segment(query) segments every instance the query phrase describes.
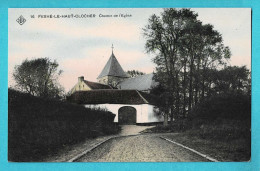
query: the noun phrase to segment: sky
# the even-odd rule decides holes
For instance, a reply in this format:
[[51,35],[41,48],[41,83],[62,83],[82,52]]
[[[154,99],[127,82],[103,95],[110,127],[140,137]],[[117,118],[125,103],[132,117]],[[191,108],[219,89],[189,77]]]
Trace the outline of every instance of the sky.
[[[95,8],[75,9],[43,9],[45,8],[35,9],[31,8],[25,9],[9,9],[8,24],[8,87],[13,86],[14,82],[12,75],[15,66],[20,64],[26,59],[34,59],[42,57],[48,57],[52,60],[56,60],[59,64],[59,69],[64,70],[59,80],[60,84],[68,91],[76,84],[79,76],[84,76],[86,80],[95,81],[108,60],[112,51],[111,46],[114,45],[114,54],[125,71],[135,69],[146,73],[150,73],[154,71],[155,66],[152,62],[153,55],[145,53],[145,40],[142,34],[142,29],[148,22],[148,18],[153,14],[159,15],[164,10],[160,8],[147,8],[143,9],[139,8],[107,8],[93,9]],[[190,8],[198,14],[198,19],[205,24],[212,24],[216,30],[220,32],[223,38],[225,46],[229,46],[232,54],[230,64],[240,66],[245,65],[251,69],[251,8]],[[26,21],[21,26],[16,20],[22,15]],[[73,15],[73,18],[53,18],[59,15]],[[44,15],[52,16],[52,18],[44,18]]]

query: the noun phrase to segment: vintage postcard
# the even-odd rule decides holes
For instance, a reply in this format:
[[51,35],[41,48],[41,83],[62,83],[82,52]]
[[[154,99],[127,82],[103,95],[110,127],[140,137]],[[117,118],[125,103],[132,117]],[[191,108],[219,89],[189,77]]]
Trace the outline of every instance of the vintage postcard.
[[250,161],[251,157],[251,8],[246,8],[9,8],[8,13],[8,162],[207,162]]

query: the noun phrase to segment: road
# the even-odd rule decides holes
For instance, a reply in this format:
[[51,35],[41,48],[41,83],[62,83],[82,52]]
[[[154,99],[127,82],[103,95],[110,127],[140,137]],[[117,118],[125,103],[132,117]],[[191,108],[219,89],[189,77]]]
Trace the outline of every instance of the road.
[[76,161],[77,162],[176,162],[197,161],[208,161],[208,160],[190,151],[169,142],[160,138],[161,134],[141,134],[139,135],[123,137],[120,137],[109,140]]

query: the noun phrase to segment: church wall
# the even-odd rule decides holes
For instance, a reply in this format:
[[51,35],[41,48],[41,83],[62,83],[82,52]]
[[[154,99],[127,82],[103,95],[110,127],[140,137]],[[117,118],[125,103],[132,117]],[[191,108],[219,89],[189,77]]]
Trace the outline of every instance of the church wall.
[[159,122],[163,122],[163,116],[158,116],[154,111],[154,106],[149,104],[132,105],[122,104],[100,104],[96,105],[84,105],[85,107],[90,108],[97,108],[106,109],[111,112],[115,114],[116,114],[116,116],[114,120],[114,122],[118,123],[118,110],[122,107],[126,106],[130,106],[135,108],[137,113],[137,123],[146,123]]

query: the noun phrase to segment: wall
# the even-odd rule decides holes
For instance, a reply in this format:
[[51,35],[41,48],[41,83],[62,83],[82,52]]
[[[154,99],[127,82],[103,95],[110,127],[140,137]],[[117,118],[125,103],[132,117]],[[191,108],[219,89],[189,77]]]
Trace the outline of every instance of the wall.
[[97,105],[84,105],[85,107],[90,108],[104,108],[113,113],[117,115],[116,116],[114,120],[114,122],[118,122],[118,112],[119,108],[123,107],[124,106],[130,106],[135,108],[137,112],[137,123],[144,123],[159,122],[163,122],[163,116],[158,116],[154,111],[154,106],[149,104],[132,105],[122,104],[99,104]]
[[88,87],[84,82],[85,81],[78,81],[76,85],[71,89],[69,93],[72,94],[76,91],[85,91],[90,90],[92,89]]

